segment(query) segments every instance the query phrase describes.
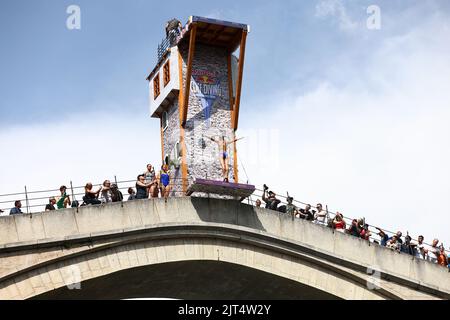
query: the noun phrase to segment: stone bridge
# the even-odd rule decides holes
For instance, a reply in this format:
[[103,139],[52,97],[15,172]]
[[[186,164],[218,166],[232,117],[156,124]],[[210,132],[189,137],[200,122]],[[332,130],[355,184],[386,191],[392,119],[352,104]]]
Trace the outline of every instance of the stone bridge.
[[236,201],[187,197],[169,199],[167,203],[162,200],[142,200],[29,215],[19,215],[0,218],[0,299],[118,299],[143,298],[212,299],[450,299],[450,275],[445,268],[370,243],[303,220],[293,220],[288,215],[253,207]]

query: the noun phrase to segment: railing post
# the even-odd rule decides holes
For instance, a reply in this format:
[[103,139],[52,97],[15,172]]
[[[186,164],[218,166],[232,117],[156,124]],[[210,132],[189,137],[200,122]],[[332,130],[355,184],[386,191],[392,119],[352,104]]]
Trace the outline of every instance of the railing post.
[[[72,208],[72,204],[76,201],[74,192],[73,185],[72,181],[70,181],[70,185],[72,198],[72,202],[71,206]],[[78,207],[80,206],[76,205],[77,212],[78,214]]]
[[[116,175],[114,176],[115,184],[117,187],[117,191],[119,195],[120,192],[120,188],[119,188]],[[123,195],[122,198],[120,202],[121,202],[121,206],[123,209]]]
[[[27,190],[27,188],[25,185],[24,189],[25,187],[25,196],[26,200],[27,214],[30,214],[29,205]],[[32,214],[31,212],[30,219],[32,218]]]

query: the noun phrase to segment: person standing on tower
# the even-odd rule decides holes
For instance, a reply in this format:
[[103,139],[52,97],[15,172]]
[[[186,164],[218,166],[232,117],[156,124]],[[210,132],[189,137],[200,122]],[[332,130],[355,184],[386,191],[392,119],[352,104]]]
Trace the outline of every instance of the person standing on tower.
[[225,182],[229,182],[228,175],[229,177],[229,166],[228,161],[229,157],[228,150],[228,146],[233,143],[235,143],[244,138],[235,139],[231,141],[226,141],[224,136],[223,135],[220,139],[216,140],[215,138],[209,137],[211,141],[216,142],[219,148],[219,158],[222,169],[222,174],[224,183]]
[[166,30],[166,37],[169,38],[170,42],[171,47],[172,46],[177,38],[180,34],[182,29],[182,25],[180,21],[177,19],[173,18],[166,23],[165,32]]

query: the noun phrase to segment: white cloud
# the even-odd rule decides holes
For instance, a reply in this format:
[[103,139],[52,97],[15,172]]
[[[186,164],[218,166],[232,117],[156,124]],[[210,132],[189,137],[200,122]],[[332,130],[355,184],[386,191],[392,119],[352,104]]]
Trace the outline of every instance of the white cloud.
[[[255,114],[251,124],[241,120],[245,125],[278,130],[280,138],[278,147],[280,166],[269,169],[249,164],[246,169],[253,182],[259,186],[266,183],[283,195],[287,190],[299,200],[314,204],[321,202],[352,217],[366,217],[368,222],[394,231],[398,229],[409,232],[416,237],[422,232],[428,243],[435,237],[441,237],[447,248],[450,244],[448,232],[450,207],[450,149],[450,108],[450,44],[443,39],[450,39],[450,31],[447,21],[434,17],[401,35],[386,38],[382,45],[369,50],[365,65],[354,61],[350,64],[335,62],[340,66],[343,78],[347,74],[356,74],[356,78],[348,78],[344,85],[334,83],[332,79],[325,79],[313,90],[299,96],[287,91],[266,103],[274,106],[273,111],[262,115]],[[241,150],[245,163],[251,163],[252,153]],[[244,149],[249,147],[243,143]]]
[[[161,163],[160,146],[159,121],[142,115],[124,114],[115,113],[111,114],[94,112],[81,115],[77,114],[70,118],[42,124],[37,124],[32,127],[13,127],[6,130],[0,131],[0,149],[2,153],[0,172],[0,194],[23,192],[25,184],[30,192],[48,189],[57,189],[62,185],[69,186],[71,179],[75,186],[84,186],[87,182],[100,183],[107,179],[114,181],[114,174],[119,181],[136,179],[136,176],[144,171],[147,163],[151,163],[157,166]],[[0,201],[13,200],[18,197],[13,196],[5,198],[0,198]],[[0,204],[0,208],[7,208],[10,204]],[[45,203],[45,199],[33,203]],[[36,196],[48,196],[48,194]],[[128,185],[133,186],[133,182]]]
[[323,18],[334,17],[337,19],[340,30],[352,30],[358,27],[358,23],[352,20],[349,15],[344,5],[341,0],[323,0],[316,5],[316,17]]

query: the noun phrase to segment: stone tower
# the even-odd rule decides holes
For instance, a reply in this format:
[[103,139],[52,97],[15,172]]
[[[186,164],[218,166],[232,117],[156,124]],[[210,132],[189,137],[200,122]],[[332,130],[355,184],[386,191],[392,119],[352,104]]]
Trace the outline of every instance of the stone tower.
[[[195,178],[217,180],[222,179],[218,145],[209,138],[225,136],[229,142],[234,139],[238,124],[246,39],[250,26],[241,24],[191,16],[184,27],[180,24],[179,28],[168,33],[167,37],[158,48],[158,63],[148,77],[149,85],[150,110],[152,118],[159,118],[161,126],[161,149],[162,163],[169,164],[172,178],[175,183],[174,194],[179,196],[185,194],[188,187]],[[236,143],[229,145],[230,182],[238,183],[238,163]],[[239,59],[233,54],[238,51]]]

